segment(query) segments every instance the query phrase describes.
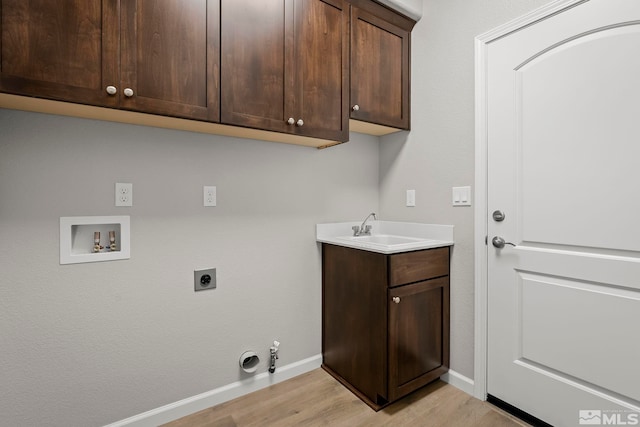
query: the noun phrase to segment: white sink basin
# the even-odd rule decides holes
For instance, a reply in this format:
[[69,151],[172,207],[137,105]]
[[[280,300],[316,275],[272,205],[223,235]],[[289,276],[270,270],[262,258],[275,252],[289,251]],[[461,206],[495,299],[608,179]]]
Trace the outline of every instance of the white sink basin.
[[388,254],[453,245],[453,225],[440,225],[382,221],[372,221],[367,224],[372,225],[371,235],[359,236],[349,235],[352,225],[361,225],[355,222],[343,223],[317,224],[317,241],[342,246]]

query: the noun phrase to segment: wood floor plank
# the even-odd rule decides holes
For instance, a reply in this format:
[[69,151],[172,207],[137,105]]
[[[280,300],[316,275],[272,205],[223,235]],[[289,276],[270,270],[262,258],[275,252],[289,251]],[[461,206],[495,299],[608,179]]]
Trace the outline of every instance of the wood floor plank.
[[162,427],[255,427],[276,426],[280,427],[307,426],[337,426],[386,427],[411,426],[444,427],[521,427],[529,425],[484,402],[479,400],[440,380],[428,385],[378,412],[374,411],[322,369],[317,369],[283,382],[168,423]]

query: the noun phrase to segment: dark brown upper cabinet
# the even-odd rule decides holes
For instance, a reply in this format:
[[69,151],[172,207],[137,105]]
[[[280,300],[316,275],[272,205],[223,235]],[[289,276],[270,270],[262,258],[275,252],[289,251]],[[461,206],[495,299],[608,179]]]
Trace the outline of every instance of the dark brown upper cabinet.
[[350,86],[351,119],[402,129],[410,129],[410,33],[416,22],[369,0],[351,0],[351,39]]
[[349,39],[348,2],[341,0],[266,0],[258,2],[251,0],[222,0],[221,47],[221,123],[339,141],[348,141],[348,83]]
[[5,92],[99,106],[114,107],[157,114],[211,121],[219,121],[219,2],[214,0],[156,0],[152,2],[106,0],[0,0],[1,27],[0,46],[1,65],[0,72],[0,91]]

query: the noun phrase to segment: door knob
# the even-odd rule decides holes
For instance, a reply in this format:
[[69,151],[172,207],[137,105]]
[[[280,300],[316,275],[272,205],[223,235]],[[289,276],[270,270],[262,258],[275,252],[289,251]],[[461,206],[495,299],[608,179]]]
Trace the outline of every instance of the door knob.
[[126,97],[132,97],[134,95],[134,91],[130,88],[125,88],[123,92]]
[[498,236],[496,236],[492,239],[492,243],[494,247],[501,249],[505,247],[505,245],[510,245],[514,247],[516,247],[516,245],[510,242],[505,241],[502,237]]
[[355,104],[352,108],[353,111],[359,111],[360,108],[358,104]]
[[106,92],[110,95],[115,95],[117,92],[117,88],[114,86],[110,85],[106,87]]
[[295,123],[295,122],[294,118],[290,117],[287,121],[287,124],[292,125]]
[[297,126],[300,127],[304,125],[304,123],[302,119],[299,119],[296,123]]
[[400,302],[400,297],[395,296],[395,297],[392,298],[392,300],[394,303],[399,304]]

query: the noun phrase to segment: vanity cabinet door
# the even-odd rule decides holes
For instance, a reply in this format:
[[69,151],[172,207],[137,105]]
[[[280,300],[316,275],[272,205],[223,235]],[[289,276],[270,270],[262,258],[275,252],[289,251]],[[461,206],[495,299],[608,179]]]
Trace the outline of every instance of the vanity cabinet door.
[[0,0],[0,91],[9,93],[103,106],[117,106],[117,97],[107,94],[106,87],[118,85],[118,72],[119,38],[118,27],[119,13],[117,0]]
[[388,289],[389,314],[388,349],[389,376],[388,385],[389,401],[393,401],[427,384],[447,372],[449,363],[449,276]]

